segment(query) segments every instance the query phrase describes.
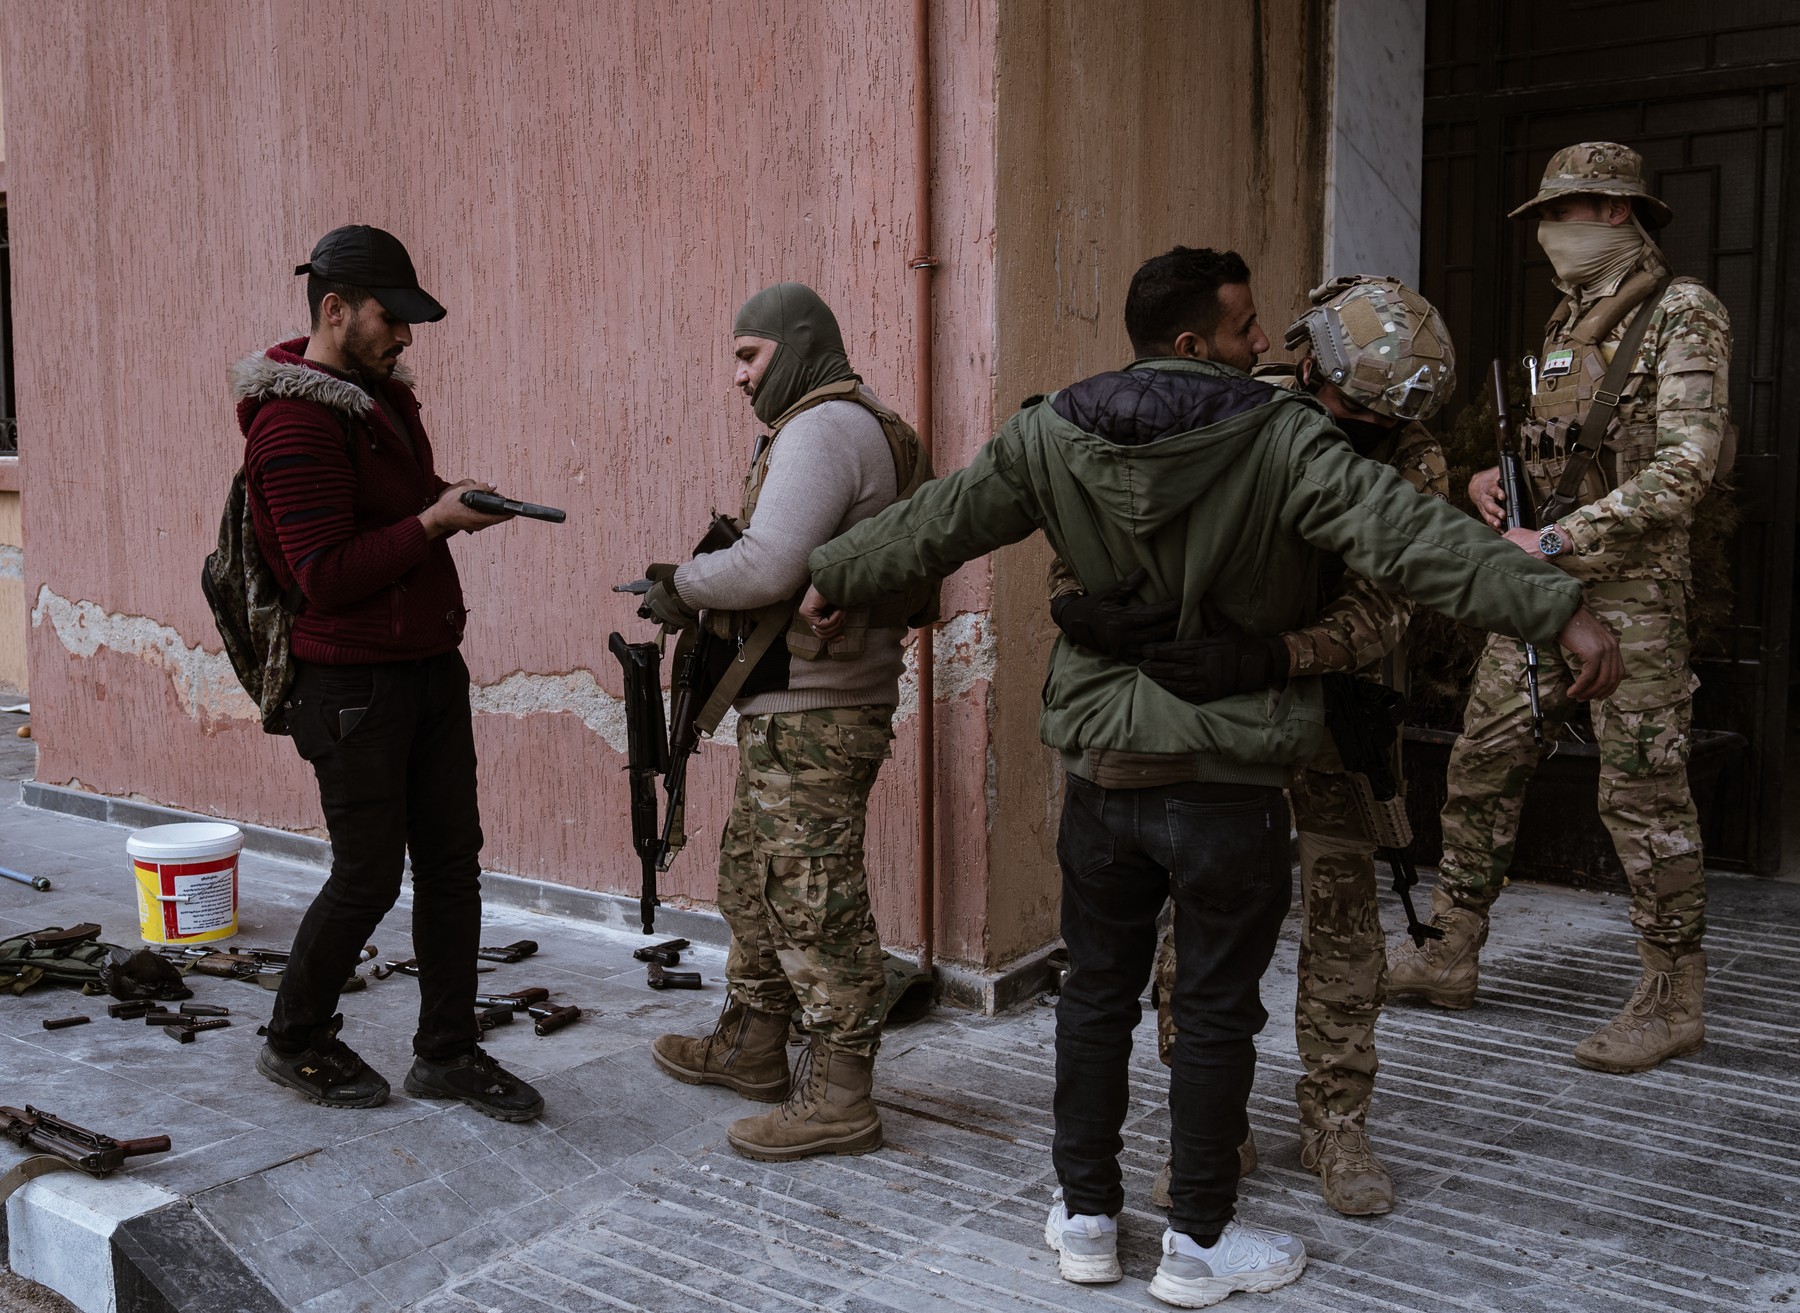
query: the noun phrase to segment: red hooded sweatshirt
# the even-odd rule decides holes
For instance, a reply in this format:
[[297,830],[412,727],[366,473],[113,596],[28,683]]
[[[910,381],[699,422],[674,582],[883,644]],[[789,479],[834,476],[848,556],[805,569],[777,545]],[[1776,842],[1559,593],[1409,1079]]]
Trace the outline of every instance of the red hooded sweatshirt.
[[253,519],[261,552],[284,590],[298,582],[304,601],[293,626],[291,648],[297,659],[335,665],[421,659],[456,649],[464,632],[466,612],[447,537],[430,541],[418,517],[448,485],[437,476],[416,398],[401,368],[382,386],[387,404],[407,424],[410,450],[367,390],[344,376],[303,358],[308,339],[296,338],[247,357],[231,368],[231,385],[246,446],[244,462]]

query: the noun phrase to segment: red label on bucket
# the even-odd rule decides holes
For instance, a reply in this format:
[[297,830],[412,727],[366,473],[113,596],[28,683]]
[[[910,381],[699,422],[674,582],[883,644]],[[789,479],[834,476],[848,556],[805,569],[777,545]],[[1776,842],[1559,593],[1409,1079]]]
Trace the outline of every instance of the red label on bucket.
[[161,917],[165,941],[172,942],[218,931],[232,924],[235,917],[237,858],[233,856],[190,862],[156,863],[134,858],[136,868],[155,877],[161,896]]

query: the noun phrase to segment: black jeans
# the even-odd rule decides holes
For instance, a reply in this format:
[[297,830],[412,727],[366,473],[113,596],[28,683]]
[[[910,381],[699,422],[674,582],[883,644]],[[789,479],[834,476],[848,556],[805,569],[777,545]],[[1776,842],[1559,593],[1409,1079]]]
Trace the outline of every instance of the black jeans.
[[298,662],[288,716],[296,748],[316,774],[333,854],[331,875],[309,908],[294,941],[268,1030],[273,1044],[290,1052],[308,1047],[316,1028],[329,1022],[363,945],[399,897],[406,853],[410,847],[414,881],[413,944],[419,965],[420,1015],[413,1049],[420,1056],[439,1061],[466,1052],[477,1042],[474,1005],[481,908],[479,881],[481,844],[467,667],[457,652],[419,661],[337,666]]
[[1268,1020],[1258,990],[1292,897],[1289,808],[1280,788],[1191,783],[1113,791],[1071,774],[1068,778],[1057,848],[1062,872],[1062,932],[1071,962],[1057,1010],[1054,1164],[1070,1214],[1116,1215],[1125,1203],[1119,1166],[1133,1031],[1142,1017],[1139,1000],[1153,969],[1159,912],[1169,896],[1176,902],[1177,984],[1171,1001],[1177,1032],[1170,1083],[1173,1228],[1201,1240],[1216,1235],[1234,1215],[1240,1145],[1247,1135],[1246,1105],[1256,1063],[1253,1038]]

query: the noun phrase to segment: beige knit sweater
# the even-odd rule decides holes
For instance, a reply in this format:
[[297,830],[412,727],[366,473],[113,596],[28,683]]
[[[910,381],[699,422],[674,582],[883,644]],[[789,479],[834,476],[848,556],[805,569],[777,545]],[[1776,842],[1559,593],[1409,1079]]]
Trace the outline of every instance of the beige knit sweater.
[[[850,401],[830,401],[793,418],[778,434],[752,521],[741,540],[728,549],[696,558],[677,569],[674,585],[683,600],[695,608],[748,611],[794,596],[809,580],[807,560],[814,549],[895,502],[897,491],[895,464],[880,423],[866,408]],[[864,653],[854,658],[791,659],[789,688],[737,700],[735,708],[745,715],[835,707],[896,704],[904,627],[869,629]]]

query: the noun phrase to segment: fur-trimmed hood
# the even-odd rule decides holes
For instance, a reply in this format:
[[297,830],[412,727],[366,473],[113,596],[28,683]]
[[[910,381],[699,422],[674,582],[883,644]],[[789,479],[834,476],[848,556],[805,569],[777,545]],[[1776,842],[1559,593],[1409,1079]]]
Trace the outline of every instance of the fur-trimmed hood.
[[[301,400],[313,402],[358,418],[366,417],[374,407],[374,398],[359,385],[304,360],[307,337],[298,337],[249,355],[231,365],[228,374],[232,398],[242,411],[246,402],[254,406],[274,400]],[[410,389],[415,379],[404,362],[397,362],[392,378]]]

